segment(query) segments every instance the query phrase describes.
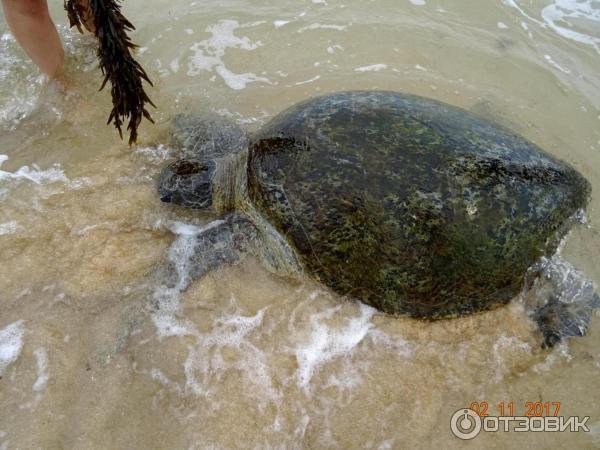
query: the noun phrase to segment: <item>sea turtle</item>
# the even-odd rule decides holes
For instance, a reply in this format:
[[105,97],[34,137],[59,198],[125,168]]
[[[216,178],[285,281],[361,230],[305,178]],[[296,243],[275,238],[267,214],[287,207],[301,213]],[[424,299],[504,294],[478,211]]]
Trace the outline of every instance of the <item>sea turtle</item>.
[[[397,92],[377,91],[338,92],[303,101],[282,112],[251,136],[225,119],[188,115],[175,118],[172,135],[176,145],[182,149],[182,158],[168,165],[159,176],[158,189],[161,200],[188,207],[213,211],[222,218],[200,236],[194,263],[195,277],[225,262],[237,261],[249,252],[261,258],[270,269],[283,274],[307,273],[339,294],[356,298],[384,312],[428,319],[450,318],[487,310],[505,304],[520,293],[532,266],[551,280],[548,267],[536,265],[542,257],[552,255],[572,222],[571,217],[586,206],[592,188],[578,172],[521,137],[458,108],[433,100]],[[599,301],[593,290],[577,302],[577,312],[571,312],[568,303],[550,295],[533,313],[550,346],[565,335],[584,334],[589,320],[588,310]]]

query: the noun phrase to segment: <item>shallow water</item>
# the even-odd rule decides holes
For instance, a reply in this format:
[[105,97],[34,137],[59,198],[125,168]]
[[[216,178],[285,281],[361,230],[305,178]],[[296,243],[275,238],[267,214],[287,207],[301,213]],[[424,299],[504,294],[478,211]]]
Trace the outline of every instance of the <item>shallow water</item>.
[[[143,125],[139,146],[130,150],[105,123],[109,102],[108,92],[96,92],[101,78],[95,68],[93,40],[68,30],[60,2],[50,5],[67,50],[74,94],[64,98],[47,85],[0,23],[0,347],[0,448],[461,448],[466,444],[450,434],[451,413],[476,401],[488,401],[491,414],[499,414],[498,403],[513,401],[517,415],[525,411],[525,401],[561,402],[561,415],[590,416],[588,433],[485,433],[467,443],[470,448],[600,448],[600,320],[594,317],[588,337],[568,340],[550,351],[540,349],[540,336],[526,315],[521,298],[490,313],[431,324],[403,318],[392,318],[333,294],[308,279],[293,282],[273,276],[252,260],[211,274],[188,285],[186,263],[197,229],[214,218],[160,204],[152,183],[160,169],[176,152],[164,145],[166,125],[175,112],[202,109],[228,116],[252,130],[292,103],[322,93],[344,89],[394,89],[426,96],[466,108],[512,129],[573,165],[591,181],[594,191],[588,211],[589,223],[576,226],[567,238],[561,256],[600,284],[600,204],[600,2],[593,0],[501,0],[485,2],[417,0],[209,1],[152,0],[126,3],[125,11],[138,27],[133,39],[141,46],[139,57],[156,84],[150,93],[157,106],[157,126]],[[180,278],[176,287],[166,291],[154,273],[170,259],[175,262]]]

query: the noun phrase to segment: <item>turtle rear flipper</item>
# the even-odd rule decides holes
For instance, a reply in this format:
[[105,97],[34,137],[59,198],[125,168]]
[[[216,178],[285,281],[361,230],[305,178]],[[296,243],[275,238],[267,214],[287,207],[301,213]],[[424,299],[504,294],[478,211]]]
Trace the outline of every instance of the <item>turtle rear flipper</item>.
[[539,270],[539,277],[535,282],[531,290],[532,297],[529,303],[531,317],[537,324],[544,338],[542,348],[549,348],[560,342],[563,338],[570,337],[585,336],[588,331],[591,318],[594,311],[600,308],[600,297],[596,294],[594,283],[581,272],[576,269],[569,263],[556,256],[551,259],[542,259]]
[[578,337],[585,336],[588,331],[592,312],[600,306],[600,299],[597,294],[594,294],[589,304],[573,303],[562,303],[560,300],[554,299],[533,313],[533,318],[537,323],[544,337],[542,347],[547,348],[552,347],[564,338],[573,336]]

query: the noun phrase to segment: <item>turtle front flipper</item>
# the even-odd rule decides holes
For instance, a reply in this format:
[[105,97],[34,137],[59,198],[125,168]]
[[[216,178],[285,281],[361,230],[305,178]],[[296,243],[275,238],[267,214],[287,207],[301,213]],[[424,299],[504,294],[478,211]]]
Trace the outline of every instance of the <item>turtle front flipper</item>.
[[600,307],[600,298],[595,291],[594,283],[581,272],[557,256],[551,259],[543,258],[538,269],[539,275],[528,294],[528,304],[530,316],[537,324],[543,336],[542,348],[552,347],[563,339],[569,337],[587,335],[592,314]]
[[201,228],[190,227],[183,225],[186,229],[182,233],[174,229],[175,233],[186,238],[178,245],[173,245],[169,251],[168,258],[168,263],[157,276],[164,282],[169,289],[175,288],[179,291],[184,291],[190,283],[223,266],[235,264],[242,262],[248,254],[255,254],[256,242],[258,238],[257,230],[244,215],[237,213],[232,213],[221,219],[213,221]]

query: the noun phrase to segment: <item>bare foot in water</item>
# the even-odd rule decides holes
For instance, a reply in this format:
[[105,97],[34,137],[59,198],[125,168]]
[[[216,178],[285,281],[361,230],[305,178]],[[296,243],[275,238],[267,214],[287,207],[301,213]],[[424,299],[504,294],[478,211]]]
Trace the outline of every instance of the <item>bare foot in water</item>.
[[68,123],[79,126],[85,126],[94,123],[94,107],[93,100],[89,96],[85,95],[81,87],[77,85],[72,77],[62,72],[60,75],[52,78],[48,78],[43,87],[38,102],[42,110],[51,111],[63,120]]

